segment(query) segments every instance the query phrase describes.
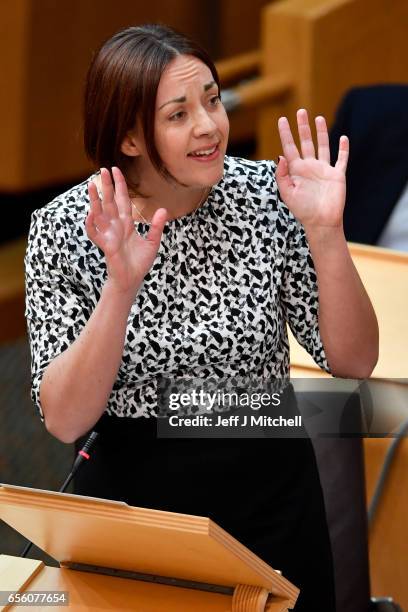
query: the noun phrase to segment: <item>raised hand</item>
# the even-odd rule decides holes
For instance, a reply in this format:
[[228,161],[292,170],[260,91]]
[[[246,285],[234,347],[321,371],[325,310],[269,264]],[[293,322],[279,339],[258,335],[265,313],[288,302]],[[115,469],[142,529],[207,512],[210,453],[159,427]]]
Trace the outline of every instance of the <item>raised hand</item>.
[[88,186],[88,190],[90,201],[90,209],[85,224],[88,237],[104,252],[108,271],[108,277],[119,291],[125,292],[137,289],[145,276],[152,266],[158,251],[163,230],[167,217],[167,211],[162,208],[156,211],[146,238],[141,237],[135,230],[134,223],[131,213],[131,203],[125,179],[121,171],[116,167],[112,169],[114,181],[113,186],[109,170],[101,168],[102,200],[100,199],[96,185],[91,181]]
[[293,139],[289,123],[286,117],[280,117],[278,124],[280,137],[282,144],[284,156],[280,158],[276,173],[277,182],[282,199],[297,219],[307,228],[315,229],[322,228],[337,228],[342,226],[343,213],[345,201],[346,187],[345,175],[348,158],[349,145],[346,135],[340,138],[338,158],[334,167],[330,163],[330,154],[328,132],[324,117],[315,118],[318,150],[316,155],[306,110],[302,109],[297,112],[297,121],[301,150],[301,156]]

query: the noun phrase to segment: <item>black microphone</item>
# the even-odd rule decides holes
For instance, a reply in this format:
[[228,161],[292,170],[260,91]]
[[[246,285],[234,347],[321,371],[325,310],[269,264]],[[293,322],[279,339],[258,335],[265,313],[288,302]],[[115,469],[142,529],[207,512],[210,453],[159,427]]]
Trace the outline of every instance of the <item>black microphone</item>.
[[67,487],[80,466],[86,460],[90,460],[90,451],[99,434],[97,431],[93,430],[89,436],[81,450],[79,450],[75,459],[72,467],[70,472],[61,488],[58,492],[64,492]]
[[[92,447],[99,435],[97,431],[93,430],[90,434],[82,448],[78,452],[71,469],[61,488],[60,487],[59,492],[64,492],[70,483],[72,479],[83,462],[91,458],[90,452]],[[21,557],[26,557],[33,544],[32,542],[28,542],[20,556]]]

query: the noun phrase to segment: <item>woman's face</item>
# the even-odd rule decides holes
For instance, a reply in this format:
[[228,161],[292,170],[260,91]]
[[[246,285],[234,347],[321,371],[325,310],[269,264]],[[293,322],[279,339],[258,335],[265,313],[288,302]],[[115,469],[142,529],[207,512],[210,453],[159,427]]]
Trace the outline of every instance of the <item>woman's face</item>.
[[168,172],[181,184],[192,187],[210,186],[216,184],[223,175],[223,164],[228,140],[229,124],[226,112],[220,100],[218,88],[207,65],[192,55],[179,55],[169,63],[162,75],[157,92],[155,123],[155,141],[158,152]]

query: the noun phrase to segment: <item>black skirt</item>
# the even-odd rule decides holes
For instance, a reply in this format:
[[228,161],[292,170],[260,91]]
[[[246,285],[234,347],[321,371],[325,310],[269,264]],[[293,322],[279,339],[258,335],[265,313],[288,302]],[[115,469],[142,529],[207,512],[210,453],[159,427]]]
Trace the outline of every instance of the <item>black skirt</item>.
[[[90,460],[83,465],[75,478],[73,491],[77,494],[124,501],[129,505],[209,517],[272,567],[281,570],[284,576],[301,590],[295,612],[335,612],[333,563],[322,492],[313,448],[310,439],[170,439],[156,438],[156,419],[105,417],[100,422],[100,433]],[[77,450],[84,443],[85,437],[76,442]]]

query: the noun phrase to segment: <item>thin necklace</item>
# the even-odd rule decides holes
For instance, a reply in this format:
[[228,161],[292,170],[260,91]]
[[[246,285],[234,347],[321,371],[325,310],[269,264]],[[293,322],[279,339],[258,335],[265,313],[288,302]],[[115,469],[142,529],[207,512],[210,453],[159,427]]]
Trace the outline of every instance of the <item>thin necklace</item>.
[[[193,215],[201,206],[208,197],[209,193],[210,190],[206,188],[203,196],[195,207],[188,215]],[[148,222],[144,216],[143,217],[142,211],[138,209],[138,208],[132,199],[130,199],[130,202],[138,216],[140,217],[145,224],[150,225],[152,221]]]
[[135,210],[136,213],[140,216],[142,220],[145,224],[150,225],[150,224],[143,215],[141,211],[137,208],[135,203],[131,200],[130,201],[131,204]]
[[[199,209],[208,197],[211,190],[210,188],[205,190],[204,196],[200,200],[193,210],[188,215],[187,223],[185,225],[181,225],[181,229],[184,235],[186,235],[185,231],[191,221],[191,219],[196,211]],[[177,249],[177,243],[175,240],[175,236],[173,236],[172,242],[168,248],[168,253],[164,257],[164,261],[169,260],[173,255]],[[152,221],[148,222],[142,213],[137,207],[132,200],[130,200],[131,204],[135,209],[135,210],[145,224],[150,225]],[[136,231],[141,237],[140,233],[136,226]]]

